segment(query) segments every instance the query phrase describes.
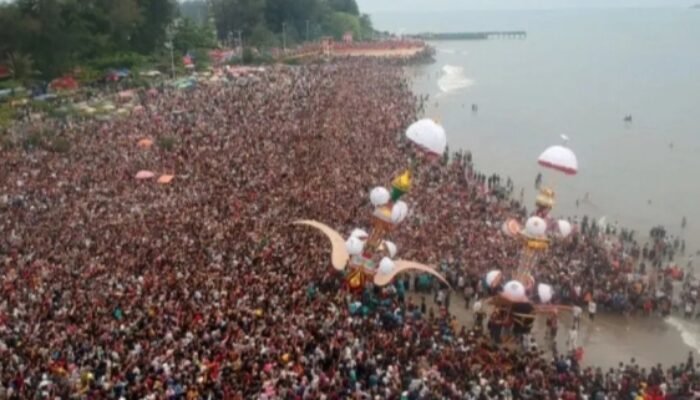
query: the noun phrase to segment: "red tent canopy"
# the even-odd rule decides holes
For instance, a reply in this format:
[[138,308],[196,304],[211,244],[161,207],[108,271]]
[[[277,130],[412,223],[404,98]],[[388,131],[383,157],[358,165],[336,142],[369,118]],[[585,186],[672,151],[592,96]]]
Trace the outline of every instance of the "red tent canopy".
[[0,79],[9,77],[10,75],[10,71],[8,66],[1,64],[0,65]]
[[70,76],[65,76],[53,80],[49,85],[50,88],[56,90],[71,90],[78,89],[79,85],[77,81],[72,77]]

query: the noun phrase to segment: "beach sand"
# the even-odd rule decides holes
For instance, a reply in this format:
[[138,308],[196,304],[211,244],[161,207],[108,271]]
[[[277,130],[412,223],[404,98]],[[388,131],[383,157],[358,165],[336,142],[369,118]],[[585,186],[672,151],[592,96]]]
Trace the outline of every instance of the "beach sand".
[[[660,363],[665,367],[685,362],[690,352],[699,360],[700,351],[685,344],[677,328],[660,317],[638,317],[626,318],[621,316],[599,313],[592,322],[584,311],[578,335],[578,344],[584,348],[583,365],[606,368],[616,367],[621,362],[629,363],[631,358],[635,358],[637,364],[647,368]],[[473,325],[473,312],[465,307],[465,300],[459,295],[453,292],[450,307],[450,313],[457,317],[460,328],[464,326],[470,329]],[[573,320],[569,313],[561,313],[559,317],[559,326],[557,338],[557,347],[560,352],[566,351],[568,332]],[[545,337],[545,316],[537,317],[533,334],[540,348],[545,349],[550,347]],[[409,296],[416,304],[420,304],[421,297],[426,297],[426,304],[437,312],[437,308],[434,304],[432,295],[410,292]],[[700,341],[700,334],[696,332],[686,332],[689,338],[695,337]],[[686,328],[691,328],[691,324],[681,321]],[[680,317],[672,317],[676,323]]]
[[336,50],[333,51],[334,55],[341,56],[351,56],[374,57],[407,58],[414,56],[424,50],[426,48],[422,47],[388,49],[358,49]]

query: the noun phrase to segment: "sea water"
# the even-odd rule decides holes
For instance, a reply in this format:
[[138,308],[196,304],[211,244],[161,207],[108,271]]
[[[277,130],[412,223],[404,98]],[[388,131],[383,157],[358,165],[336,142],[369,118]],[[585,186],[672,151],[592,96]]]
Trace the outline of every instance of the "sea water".
[[[686,241],[687,252],[673,261],[686,267],[689,254],[700,250],[700,10],[663,8],[655,9],[598,9],[519,11],[481,11],[409,14],[374,14],[373,19],[377,28],[406,33],[430,31],[451,32],[527,30],[527,39],[494,39],[482,41],[438,41],[430,43],[436,48],[435,64],[409,69],[416,94],[430,95],[425,115],[439,120],[447,130],[450,150],[470,149],[477,168],[488,174],[495,173],[513,178],[517,188],[524,190],[526,204],[534,203],[534,179],[542,171],[545,183],[558,192],[554,214],[580,218],[584,215],[634,229],[639,240],[645,241],[652,226],[663,225],[669,233]],[[634,333],[645,322],[620,319],[609,327],[599,326],[590,331],[592,353],[610,354],[605,343],[613,343],[621,328],[631,340],[628,352],[653,362],[656,350],[645,351],[654,340],[677,346],[671,357],[675,359],[689,349],[700,351],[698,324],[673,316],[650,338]],[[535,163],[540,153],[550,145],[562,143],[562,133],[570,138],[567,145],[578,154],[579,174],[571,177],[543,170]],[[696,256],[695,271],[699,271],[700,257]],[[630,124],[622,120],[627,115],[633,116]],[[478,105],[478,112],[471,112],[472,104]],[[683,216],[688,227],[681,229]]]
[[[567,216],[604,218],[608,223],[635,228],[638,239],[645,240],[652,226],[664,225],[670,233],[686,240],[688,253],[700,250],[700,67],[700,10],[677,8],[673,9],[603,9],[524,11],[483,11],[411,14],[378,14],[373,16],[378,28],[404,32],[443,31],[526,30],[527,39],[495,39],[480,41],[438,41],[430,43],[436,48],[436,63],[413,69],[415,93],[430,95],[425,115],[440,120],[446,128],[451,149],[465,148],[472,151],[477,167],[484,171],[512,177],[516,184],[524,187],[527,204],[534,202],[534,181],[538,172],[544,172],[546,183],[554,186],[558,202],[553,212]],[[562,133],[570,138],[568,144],[578,155],[580,173],[574,177],[548,173],[536,164],[537,157],[548,146],[562,143]],[[471,113],[471,104],[478,104],[478,112]],[[681,229],[682,217],[687,219],[687,228]],[[632,123],[622,121],[627,114],[632,116]],[[675,260],[684,266],[688,260]]]

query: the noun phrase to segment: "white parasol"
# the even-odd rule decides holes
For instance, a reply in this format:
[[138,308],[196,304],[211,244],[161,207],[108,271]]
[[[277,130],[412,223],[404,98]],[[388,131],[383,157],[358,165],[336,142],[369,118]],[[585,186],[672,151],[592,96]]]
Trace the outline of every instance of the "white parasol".
[[397,247],[393,242],[389,241],[383,241],[382,243],[387,252],[388,252],[389,256],[393,258],[397,253]]
[[523,229],[522,234],[528,238],[533,239],[544,239],[546,235],[547,224],[545,220],[541,218],[536,216],[531,216],[526,222],[524,230]]
[[395,265],[393,261],[388,257],[383,257],[385,258],[382,258],[379,264],[378,272],[382,274],[390,274],[394,271]]
[[409,126],[406,132],[407,138],[425,150],[433,154],[442,155],[446,149],[447,143],[446,133],[442,126],[430,119],[422,119]]
[[572,230],[572,225],[566,220],[561,219],[563,220],[558,220],[557,224],[559,232],[560,237],[565,238],[569,236],[571,234]]
[[553,296],[553,290],[552,286],[545,284],[539,284],[537,288],[539,297],[542,303],[546,303],[550,302]]
[[389,202],[390,198],[390,192],[385,188],[380,186],[375,188],[371,190],[370,194],[370,198],[371,202],[374,206],[381,206]]
[[391,219],[392,223],[397,224],[401,223],[405,219],[408,214],[408,205],[402,201],[398,201],[393,205],[391,213]]
[[493,270],[489,272],[488,272],[485,279],[487,284],[490,288],[494,288],[499,285],[502,278],[502,274],[501,271],[497,270]]
[[575,175],[578,171],[578,165],[577,158],[573,151],[565,146],[556,145],[548,148],[539,156],[538,161],[539,164],[547,168],[551,168],[569,175]]
[[345,246],[348,253],[353,256],[359,255],[363,252],[364,248],[365,242],[357,237],[352,236],[345,242]]
[[514,280],[507,282],[504,286],[502,296],[508,300],[514,302],[527,302],[526,290],[524,285],[521,282]]

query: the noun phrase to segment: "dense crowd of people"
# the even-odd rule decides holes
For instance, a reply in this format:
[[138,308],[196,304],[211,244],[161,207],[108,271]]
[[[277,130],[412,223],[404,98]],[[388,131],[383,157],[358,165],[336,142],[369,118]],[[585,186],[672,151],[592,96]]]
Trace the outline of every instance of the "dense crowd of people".
[[[677,367],[643,369],[633,363],[608,371],[581,367],[574,354],[546,354],[534,346],[525,351],[496,345],[479,329],[460,329],[445,308],[429,311],[404,296],[405,284],[381,293],[372,313],[349,307],[356,299],[342,290],[342,279],[330,268],[325,238],[290,223],[299,218],[318,219],[347,234],[355,227],[369,227],[368,189],[388,182],[405,166],[413,148],[401,135],[422,108],[400,69],[377,60],[358,59],[299,67],[270,67],[229,83],[202,85],[190,90],[163,89],[156,95],[141,95],[142,108],[128,117],[106,120],[35,120],[16,126],[8,133],[15,141],[37,131],[70,141],[68,152],[6,146],[0,153],[0,284],[0,398],[221,399],[624,399],[688,398],[700,388],[700,373],[692,358]],[[392,238],[399,245],[400,257],[441,266],[464,293],[481,291],[479,281],[487,269],[515,267],[519,246],[499,233],[502,220],[527,215],[523,204],[493,189],[498,182],[474,170],[466,153],[421,167],[408,198],[413,213]],[[627,245],[585,231],[568,242],[553,244],[551,256],[544,260],[537,278],[554,284],[561,302],[607,301],[619,293],[631,300],[638,280],[628,278]],[[141,169],[176,176],[170,183],[133,179]],[[641,295],[658,291],[651,281],[639,285]],[[150,148],[136,145],[145,138],[155,141]]]

